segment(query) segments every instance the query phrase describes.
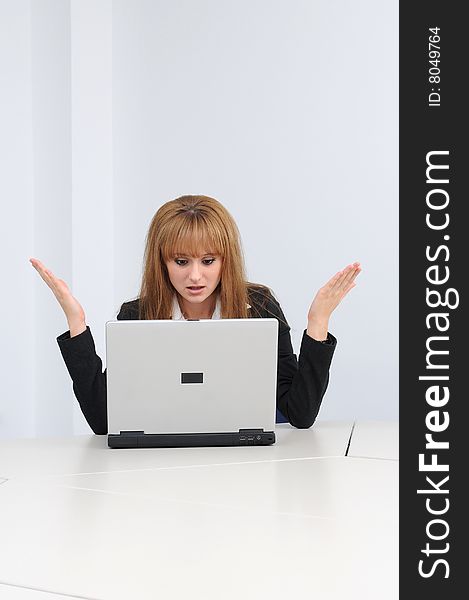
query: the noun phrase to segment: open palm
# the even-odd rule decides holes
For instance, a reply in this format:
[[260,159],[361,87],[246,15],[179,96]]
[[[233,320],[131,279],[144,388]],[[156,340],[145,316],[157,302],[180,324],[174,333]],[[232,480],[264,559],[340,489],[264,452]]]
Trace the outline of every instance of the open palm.
[[360,263],[356,262],[349,265],[337,273],[322,287],[319,290],[314,298],[309,310],[308,317],[309,320],[327,321],[334,310],[342,300],[355,285],[355,279],[361,271]]
[[63,310],[66,316],[68,321],[85,321],[85,314],[81,305],[72,294],[66,282],[58,278],[37,259],[31,258],[30,261],[32,265],[37,271],[53,293]]

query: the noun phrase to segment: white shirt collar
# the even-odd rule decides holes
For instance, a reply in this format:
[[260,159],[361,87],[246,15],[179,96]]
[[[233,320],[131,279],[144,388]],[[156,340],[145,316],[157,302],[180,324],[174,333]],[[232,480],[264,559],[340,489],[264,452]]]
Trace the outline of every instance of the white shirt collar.
[[[186,320],[181,311],[176,295],[173,296],[172,316],[172,320]],[[216,320],[221,319],[221,304],[219,296],[217,296],[216,306],[213,314],[212,315],[211,319]],[[246,304],[247,308],[250,309],[252,305]]]
[[[176,295],[173,296],[172,316],[172,320],[186,320],[181,311]],[[217,298],[215,309],[212,315],[211,319],[216,320],[221,319],[221,303],[219,297]]]

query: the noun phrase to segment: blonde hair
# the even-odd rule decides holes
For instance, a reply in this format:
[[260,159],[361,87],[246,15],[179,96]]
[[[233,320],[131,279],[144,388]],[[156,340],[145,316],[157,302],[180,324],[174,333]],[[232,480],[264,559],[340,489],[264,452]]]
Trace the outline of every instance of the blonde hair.
[[147,234],[145,246],[143,272],[140,294],[139,312],[140,319],[170,319],[172,315],[172,305],[175,291],[170,281],[165,263],[179,254],[194,256],[204,252],[220,255],[222,262],[220,283],[218,287],[222,318],[248,318],[248,284],[245,275],[245,268],[239,231],[233,218],[225,207],[213,198],[201,195],[185,195],[166,203],[159,208],[152,220]]

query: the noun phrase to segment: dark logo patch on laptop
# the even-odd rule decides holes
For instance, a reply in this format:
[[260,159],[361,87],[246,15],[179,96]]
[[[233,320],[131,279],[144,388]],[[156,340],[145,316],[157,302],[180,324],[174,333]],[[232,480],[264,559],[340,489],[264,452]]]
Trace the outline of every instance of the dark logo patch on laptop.
[[203,373],[181,373],[181,384],[190,383],[203,383]]

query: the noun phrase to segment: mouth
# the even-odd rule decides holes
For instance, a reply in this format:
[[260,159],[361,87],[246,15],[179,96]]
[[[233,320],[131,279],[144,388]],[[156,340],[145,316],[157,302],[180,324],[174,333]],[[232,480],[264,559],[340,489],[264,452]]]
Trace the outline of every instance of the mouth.
[[205,286],[188,286],[187,288],[190,293],[194,293],[193,294],[202,292],[205,288]]

